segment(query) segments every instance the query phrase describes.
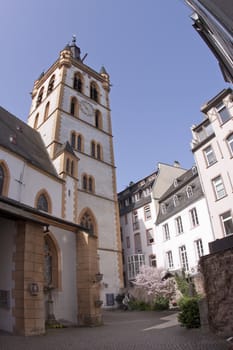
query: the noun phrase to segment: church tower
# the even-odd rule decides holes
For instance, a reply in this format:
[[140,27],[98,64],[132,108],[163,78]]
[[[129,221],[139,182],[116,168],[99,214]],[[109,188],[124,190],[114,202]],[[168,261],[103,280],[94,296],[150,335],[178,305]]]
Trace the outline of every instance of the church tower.
[[76,44],[76,38],[73,37],[72,43],[67,45],[61,52],[54,64],[35,81],[32,93],[32,102],[28,122],[30,126],[38,130],[42,137],[50,157],[59,175],[63,180],[62,207],[61,217],[65,219],[87,227],[97,240],[100,271],[103,276],[101,284],[101,295],[103,302],[103,306],[112,306],[114,302],[114,297],[123,285],[122,272],[122,257],[116,183],[111,121],[111,114],[109,101],[110,83],[110,77],[103,66],[99,73],[84,64],[85,55],[82,59],[80,49]]

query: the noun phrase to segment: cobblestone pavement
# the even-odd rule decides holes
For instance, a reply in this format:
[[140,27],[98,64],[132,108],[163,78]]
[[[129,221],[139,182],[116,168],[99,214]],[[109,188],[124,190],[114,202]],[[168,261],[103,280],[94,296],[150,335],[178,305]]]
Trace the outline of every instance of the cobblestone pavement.
[[5,333],[0,333],[0,350],[100,350],[191,350],[229,350],[229,345],[226,341],[215,336],[205,331],[198,329],[187,330],[177,324],[177,318],[175,312],[151,312],[121,311],[118,310],[114,311],[104,311],[104,325],[99,327],[85,328],[66,328],[49,330],[46,335],[30,337],[13,336]]

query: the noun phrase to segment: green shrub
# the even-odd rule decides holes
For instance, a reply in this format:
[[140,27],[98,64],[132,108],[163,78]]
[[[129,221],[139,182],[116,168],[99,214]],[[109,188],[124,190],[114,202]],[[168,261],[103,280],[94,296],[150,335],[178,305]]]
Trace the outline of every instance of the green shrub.
[[143,301],[137,300],[130,300],[129,303],[129,309],[132,310],[146,311],[151,310],[151,308],[150,304]]
[[196,328],[200,327],[200,317],[198,303],[199,298],[197,297],[184,297],[180,299],[179,304],[180,311],[178,315],[178,320],[181,324],[183,326],[187,328]]
[[164,310],[168,310],[169,308],[169,299],[163,296],[158,296],[155,300],[153,306],[153,310],[157,310],[159,311]]
[[186,278],[184,272],[183,274],[183,271],[181,275],[177,274],[175,274],[175,278],[177,285],[177,286],[179,290],[182,294],[184,296],[189,296],[189,284]]

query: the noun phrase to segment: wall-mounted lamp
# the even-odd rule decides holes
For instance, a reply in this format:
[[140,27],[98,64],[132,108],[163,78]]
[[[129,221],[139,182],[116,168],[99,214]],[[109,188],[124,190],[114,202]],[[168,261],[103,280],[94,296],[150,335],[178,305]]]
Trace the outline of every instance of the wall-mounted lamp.
[[33,282],[29,284],[29,291],[32,296],[37,296],[39,292],[39,287],[37,283]]
[[93,283],[97,283],[101,281],[103,278],[103,274],[102,274],[98,272],[98,273],[95,274],[95,279],[94,277]]
[[46,233],[50,232],[49,231],[49,225],[45,225],[43,228],[43,232]]

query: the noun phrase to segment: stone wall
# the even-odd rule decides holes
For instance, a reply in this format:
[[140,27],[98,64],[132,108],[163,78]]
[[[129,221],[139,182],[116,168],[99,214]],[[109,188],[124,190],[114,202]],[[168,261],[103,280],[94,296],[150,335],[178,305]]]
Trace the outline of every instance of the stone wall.
[[209,255],[205,256],[200,259],[200,266],[204,281],[204,286],[208,310],[208,319],[210,330],[221,336],[233,336],[233,268],[232,270],[233,262],[233,248],[223,250],[219,251],[219,250]]

